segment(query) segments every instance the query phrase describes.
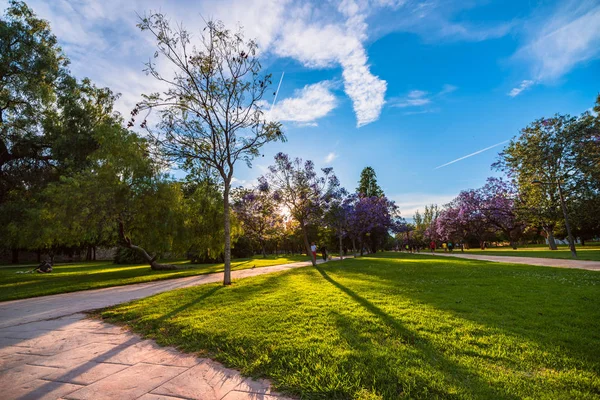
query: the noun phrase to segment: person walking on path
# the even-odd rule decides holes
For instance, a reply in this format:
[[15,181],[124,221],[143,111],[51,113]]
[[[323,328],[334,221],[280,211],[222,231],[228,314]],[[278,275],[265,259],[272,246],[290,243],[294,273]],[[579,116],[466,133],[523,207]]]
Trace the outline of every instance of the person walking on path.
[[432,240],[429,245],[430,249],[432,253],[435,253],[436,245],[435,241]]
[[312,242],[310,247],[312,255],[312,259],[315,263],[316,261],[317,251],[317,247],[315,243],[313,242]]

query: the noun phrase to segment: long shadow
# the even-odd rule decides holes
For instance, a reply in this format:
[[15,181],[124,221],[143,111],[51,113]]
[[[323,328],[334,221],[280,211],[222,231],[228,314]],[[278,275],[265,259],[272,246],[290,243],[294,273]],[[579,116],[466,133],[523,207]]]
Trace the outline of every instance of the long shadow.
[[[49,390],[52,390],[56,384],[65,384],[64,380],[65,378],[79,376],[88,371],[107,358],[115,355],[126,349],[130,346],[139,342],[139,340],[135,338],[131,338],[127,342],[120,344],[109,350],[78,366],[77,368],[70,370],[65,374],[53,380],[49,381],[45,384],[26,394],[20,397],[19,400],[42,398],[47,395]],[[43,380],[43,376],[39,379]]]
[[[548,350],[562,348],[561,352],[568,354],[573,359],[588,360],[593,363],[600,358],[600,339],[596,333],[600,328],[600,308],[592,306],[600,301],[600,291],[594,289],[600,282],[600,274],[595,272],[514,264],[510,265],[476,260],[458,259],[431,259],[421,268],[429,268],[424,271],[411,270],[414,261],[429,260],[425,257],[386,255],[369,259],[378,267],[366,271],[383,287],[402,289],[402,294],[424,304],[428,304],[439,310],[517,338],[521,341],[528,341]],[[344,270],[344,276],[365,279],[365,268]],[[406,268],[400,274],[390,260],[405,261],[396,265]],[[571,318],[565,322],[564,310],[572,310]],[[587,287],[580,283],[591,282]]]
[[160,323],[171,318],[172,317],[184,311],[192,306],[197,304],[201,301],[211,296],[224,287],[222,286],[217,286],[212,288],[206,292],[186,303],[167,313],[156,319],[156,323]]
[[[322,267],[317,266],[316,268],[323,278],[355,301],[399,334],[404,344],[417,348],[423,355],[422,359],[427,361],[432,367],[444,374],[444,378],[452,384],[461,387],[473,396],[484,398],[516,399],[517,397],[506,392],[490,386],[490,382],[484,381],[474,372],[450,360],[437,348],[425,338],[405,327],[397,320],[363,297],[330,277]],[[372,357],[376,354],[374,346],[356,340],[357,334],[349,334],[347,330],[353,324],[347,318],[338,314],[338,327],[342,336],[350,338],[349,343],[357,347],[363,357]],[[426,393],[435,397],[452,397],[456,395],[430,387],[428,382],[415,377],[421,390],[428,390],[417,396],[421,396]],[[474,393],[472,387],[465,386],[462,381],[477,382],[478,391]],[[385,362],[387,370],[384,375],[395,376],[394,370]],[[398,396],[402,393],[389,393],[388,396]],[[381,368],[383,363],[372,361]],[[435,364],[431,362],[432,358],[436,360]]]

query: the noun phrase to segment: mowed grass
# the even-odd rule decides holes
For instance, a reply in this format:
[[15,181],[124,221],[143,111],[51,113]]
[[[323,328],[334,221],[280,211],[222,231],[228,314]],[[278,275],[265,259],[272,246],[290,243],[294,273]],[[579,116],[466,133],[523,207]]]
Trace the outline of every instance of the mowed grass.
[[105,310],[100,315],[109,321],[124,324],[164,345],[173,345],[184,351],[211,357],[248,375],[270,378],[277,389],[307,399],[387,399],[410,398],[499,399],[598,399],[600,393],[600,273],[587,271],[453,259],[437,259],[413,254],[385,253],[377,256],[346,260],[240,280],[230,287],[214,284],[173,291]]
[[[531,247],[519,248],[515,250],[509,247],[495,248],[485,249],[487,250],[473,249],[465,250],[466,254],[488,255],[503,256],[528,257],[562,259],[572,259],[568,246],[559,246],[557,250],[549,250],[547,246],[542,247]],[[596,244],[592,245],[580,246],[576,246],[577,255],[577,259],[581,260],[596,261],[600,261],[600,246]],[[460,249],[459,249],[453,252],[460,252]]]
[[[219,272],[223,271],[223,264],[190,264],[186,261],[172,262],[181,265],[184,269],[172,271],[153,271],[149,265],[120,265],[109,262],[91,262],[56,265],[50,274],[40,274],[36,273],[26,274],[17,273],[17,271],[28,271],[33,267],[0,267],[0,301],[4,301],[84,290],[101,288],[168,279]],[[301,261],[310,261],[305,255],[287,255],[282,257],[269,256],[265,259],[261,256],[245,259],[237,259],[232,261],[232,270],[238,270],[256,267],[256,268],[290,263]]]

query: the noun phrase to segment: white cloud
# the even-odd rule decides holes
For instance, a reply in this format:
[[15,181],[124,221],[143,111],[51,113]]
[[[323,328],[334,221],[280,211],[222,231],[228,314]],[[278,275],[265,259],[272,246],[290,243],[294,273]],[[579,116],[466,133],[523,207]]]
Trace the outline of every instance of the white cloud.
[[441,207],[443,205],[448,203],[454,199],[457,194],[440,194],[418,193],[408,193],[404,194],[389,196],[395,202],[398,207],[402,217],[407,218],[413,218],[416,211],[418,210],[422,214],[425,207],[432,204],[436,204]]
[[571,1],[564,3],[547,18],[540,18],[538,23],[529,24],[533,26],[525,45],[517,51],[514,58],[527,60],[531,63],[533,76],[538,80],[544,81],[556,79],[567,73],[580,63],[600,57],[600,4],[595,0]]
[[[331,84],[328,80],[314,84],[305,86],[304,88],[295,91],[294,97],[287,98],[275,104],[266,114],[267,119],[284,122],[286,121],[295,122],[302,124],[314,124],[316,120],[325,116],[331,112],[337,106],[337,101],[330,89]],[[264,105],[269,108],[265,101]]]
[[[456,86],[445,84],[439,92],[432,95],[425,91],[419,90],[412,90],[404,98],[394,98],[389,101],[392,107],[404,108],[409,107],[420,107],[428,105],[432,103],[434,99],[438,99],[457,90]],[[423,110],[418,112],[412,112],[409,114],[423,113]],[[432,112],[429,110],[425,112]]]
[[324,158],[324,162],[327,164],[329,164],[335,160],[338,156],[336,153],[332,152],[331,152]]
[[343,24],[338,21],[334,22],[322,22],[306,17],[312,15],[309,10],[303,9],[298,11],[296,17],[285,22],[279,39],[274,43],[274,51],[278,56],[295,58],[308,68],[329,68],[340,64],[343,70],[342,74],[345,91],[352,101],[357,120],[357,126],[359,127],[377,120],[385,103],[384,99],[387,83],[370,72],[367,56],[362,42],[366,39],[366,32],[367,26],[364,21],[366,14],[358,4],[352,1],[345,1],[340,4],[339,10],[346,18]]
[[432,102],[430,99],[426,97],[428,93],[424,91],[418,90],[414,90],[408,93],[406,98],[399,101],[393,104],[393,107],[398,107],[402,108],[407,107],[416,107],[426,105]]
[[532,86],[535,82],[531,80],[523,80],[518,87],[513,88],[508,94],[511,97],[515,97],[519,95],[522,92]]

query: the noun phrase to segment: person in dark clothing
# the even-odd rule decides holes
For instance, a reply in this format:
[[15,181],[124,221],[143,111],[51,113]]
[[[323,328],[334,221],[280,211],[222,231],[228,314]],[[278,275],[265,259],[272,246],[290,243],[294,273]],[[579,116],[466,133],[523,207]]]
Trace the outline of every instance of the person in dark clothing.
[[326,261],[327,261],[327,250],[325,246],[324,245],[321,249],[322,255],[323,260]]
[[52,272],[52,266],[50,262],[46,261],[44,261],[37,267],[36,272],[41,273],[48,273]]

